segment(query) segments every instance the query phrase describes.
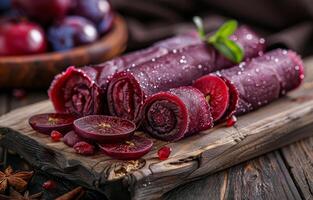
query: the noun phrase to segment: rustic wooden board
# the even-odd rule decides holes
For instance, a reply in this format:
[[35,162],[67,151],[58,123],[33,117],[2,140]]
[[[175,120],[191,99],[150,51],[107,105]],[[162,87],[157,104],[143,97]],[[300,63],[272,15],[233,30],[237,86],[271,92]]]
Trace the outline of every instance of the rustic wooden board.
[[310,139],[303,140],[286,147],[282,149],[282,153],[285,159],[287,166],[290,170],[291,174],[293,177],[303,199],[313,199],[313,162],[312,164],[313,158],[313,137],[308,138]]
[[8,101],[7,103],[8,100],[6,96],[4,95],[0,95],[0,115],[4,114],[5,112],[6,114],[8,107],[7,109],[7,105]]
[[[227,128],[222,125],[175,143],[167,143],[155,140],[155,148],[141,160],[125,162],[114,160],[104,155],[100,154],[90,157],[79,156],[61,142],[52,144],[48,136],[42,135],[32,131],[27,122],[28,117],[36,113],[53,111],[50,101],[46,101],[15,110],[0,118],[0,126],[5,127],[0,129],[1,139],[1,144],[16,151],[27,160],[43,170],[58,176],[63,176],[86,187],[93,188],[103,192],[110,198],[124,198],[131,197],[135,199],[146,199],[157,198],[168,191],[182,184],[198,178],[205,174],[210,174],[275,149],[304,137],[313,135],[311,131],[313,122],[313,94],[312,87],[313,83],[309,80],[294,93],[259,110],[241,117],[235,127]],[[156,157],[157,148],[165,144],[172,147],[173,153],[168,160],[160,162]],[[309,78],[313,71],[310,66],[307,66]]]
[[277,151],[265,155],[255,159],[214,174],[210,176],[201,178],[201,179],[177,188],[164,196],[164,200],[187,200],[192,199],[194,200],[215,199],[213,200],[222,199],[290,199],[288,200],[297,199],[302,199],[287,169],[279,152]]

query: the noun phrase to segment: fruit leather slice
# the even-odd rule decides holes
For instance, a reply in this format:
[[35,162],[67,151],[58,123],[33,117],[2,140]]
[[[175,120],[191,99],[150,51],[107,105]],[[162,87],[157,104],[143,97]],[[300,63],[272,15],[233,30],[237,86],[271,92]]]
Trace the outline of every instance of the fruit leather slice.
[[171,141],[175,141],[192,134],[208,129],[212,126],[212,119],[209,106],[202,92],[195,88],[190,86],[185,86],[169,90],[166,92],[160,92],[149,97],[145,103],[144,110],[144,119],[142,124],[145,130],[154,137],[162,140]]
[[[216,51],[216,49],[204,43],[199,43],[176,50],[176,49],[165,55],[122,72],[115,74],[108,85],[107,97],[110,114],[131,120],[138,124],[141,119],[141,112],[142,106],[146,97],[161,91],[166,91],[172,88],[189,85],[192,84],[192,81],[208,73],[233,66],[233,64],[222,55]],[[239,28],[231,38],[239,44],[243,49],[245,53],[245,59],[257,56],[262,53],[265,47],[263,39],[259,37],[247,27],[244,26]]]
[[[220,71],[215,74],[208,75],[197,80],[194,86],[198,88],[202,91],[206,88],[210,88],[212,83],[208,77],[217,75],[226,81],[229,88],[230,99],[235,98],[228,106],[228,110],[224,113],[224,118],[229,118],[232,114],[239,115],[249,112],[265,105],[277,99],[289,91],[298,87],[301,83],[304,77],[304,69],[302,60],[296,53],[290,50],[289,51],[280,49],[276,49],[269,52],[248,62],[244,62],[237,66],[229,69]],[[217,105],[217,108],[211,107],[211,109],[219,109]]]
[[78,69],[74,67],[70,67],[64,72],[56,76],[50,87],[48,93],[56,111],[63,113],[71,113],[80,116],[84,116],[94,114],[101,114],[105,113],[104,97],[109,77],[115,73],[137,65],[147,61],[161,56],[168,53],[169,51],[193,44],[200,43],[202,42],[198,37],[196,32],[189,32],[189,33],[170,38],[157,43],[151,47],[140,51],[133,52],[107,62],[94,66],[88,66]]

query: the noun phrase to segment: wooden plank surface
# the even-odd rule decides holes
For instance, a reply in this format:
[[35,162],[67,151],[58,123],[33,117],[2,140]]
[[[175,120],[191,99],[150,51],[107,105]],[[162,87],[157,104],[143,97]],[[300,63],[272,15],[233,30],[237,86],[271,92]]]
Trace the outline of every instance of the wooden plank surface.
[[196,200],[203,200],[208,199],[212,200],[225,199],[256,199],[260,200],[275,199],[301,199],[300,195],[295,185],[292,180],[279,152],[277,151],[252,160],[215,174],[211,176],[203,178],[178,188],[168,193],[164,197],[165,200],[187,200],[191,199]]
[[288,168],[289,168],[292,175],[303,199],[313,199],[313,137],[308,138],[310,139],[303,140],[295,143],[282,149],[282,152]]
[[[171,189],[200,177],[204,174],[213,173],[277,148],[306,136],[312,135],[312,129],[311,125],[313,121],[313,94],[311,81],[307,80],[303,87],[295,93],[257,111],[240,118],[235,128],[226,128],[222,125],[183,140],[174,144],[162,142],[155,140],[155,148],[141,160],[130,162],[120,162],[99,154],[92,157],[85,157],[74,154],[72,149],[68,148],[62,143],[51,143],[49,137],[33,132],[27,123],[28,117],[35,113],[49,112],[53,110],[49,102],[43,102],[14,111],[0,118],[0,125],[10,127],[1,129],[2,138],[1,143],[8,147],[14,147],[17,152],[38,167],[58,176],[64,176],[85,186],[95,188],[111,197],[117,193],[123,197],[130,197],[143,199],[157,198]],[[169,160],[160,162],[156,157],[157,148],[165,144],[172,147],[173,152]],[[313,71],[309,65],[309,75]],[[292,132],[301,127],[305,127],[300,130]],[[112,189],[122,189],[117,191]]]
[[8,100],[7,95],[4,94],[0,94],[0,116],[9,111],[8,104]]

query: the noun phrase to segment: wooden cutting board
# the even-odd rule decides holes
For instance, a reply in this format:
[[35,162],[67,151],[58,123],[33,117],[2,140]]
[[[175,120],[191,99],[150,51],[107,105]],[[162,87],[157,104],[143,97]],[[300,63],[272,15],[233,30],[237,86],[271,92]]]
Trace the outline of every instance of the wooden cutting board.
[[[54,111],[49,101],[45,101],[15,110],[5,115],[0,118],[0,144],[15,151],[35,166],[55,176],[62,176],[84,186],[104,193],[111,199],[151,199],[158,198],[166,192],[182,184],[198,178],[206,174],[210,174],[234,165],[251,158],[273,150],[302,138],[312,135],[313,121],[313,61],[306,61],[307,77],[306,81],[299,89],[285,97],[261,109],[238,118],[237,124],[233,127],[228,128],[221,124],[213,128],[175,143],[168,143],[154,140],[154,147],[152,151],[141,159],[134,161],[121,161],[115,160],[100,153],[94,156],[88,157],[75,154],[73,150],[60,142],[51,142],[50,137],[34,132],[28,124],[28,118],[35,114]],[[157,150],[164,145],[170,146],[174,150],[168,160],[162,161],[157,159]]]

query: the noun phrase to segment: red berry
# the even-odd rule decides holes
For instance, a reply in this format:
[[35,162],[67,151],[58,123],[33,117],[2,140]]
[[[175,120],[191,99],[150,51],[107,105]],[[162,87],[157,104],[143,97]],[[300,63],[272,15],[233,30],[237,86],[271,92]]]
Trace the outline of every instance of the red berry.
[[76,143],[73,148],[75,148],[73,149],[77,152],[76,153],[83,155],[93,155],[95,152],[95,147],[92,145],[84,141],[82,141],[77,143]]
[[61,137],[62,139],[62,135],[59,131],[55,131],[55,130],[51,132],[51,136],[50,134],[52,140],[56,142],[60,141]]
[[14,89],[12,92],[12,94],[16,99],[21,100],[25,98],[27,94],[25,90],[21,89]]
[[227,120],[226,125],[228,127],[234,126],[237,121],[237,120],[236,116],[233,115],[232,117]]
[[52,180],[49,180],[45,182],[42,184],[42,187],[46,190],[50,190],[55,188],[56,187],[56,183]]
[[158,156],[160,160],[164,160],[168,159],[169,155],[170,156],[172,149],[169,147],[165,146],[161,148],[158,150]]

